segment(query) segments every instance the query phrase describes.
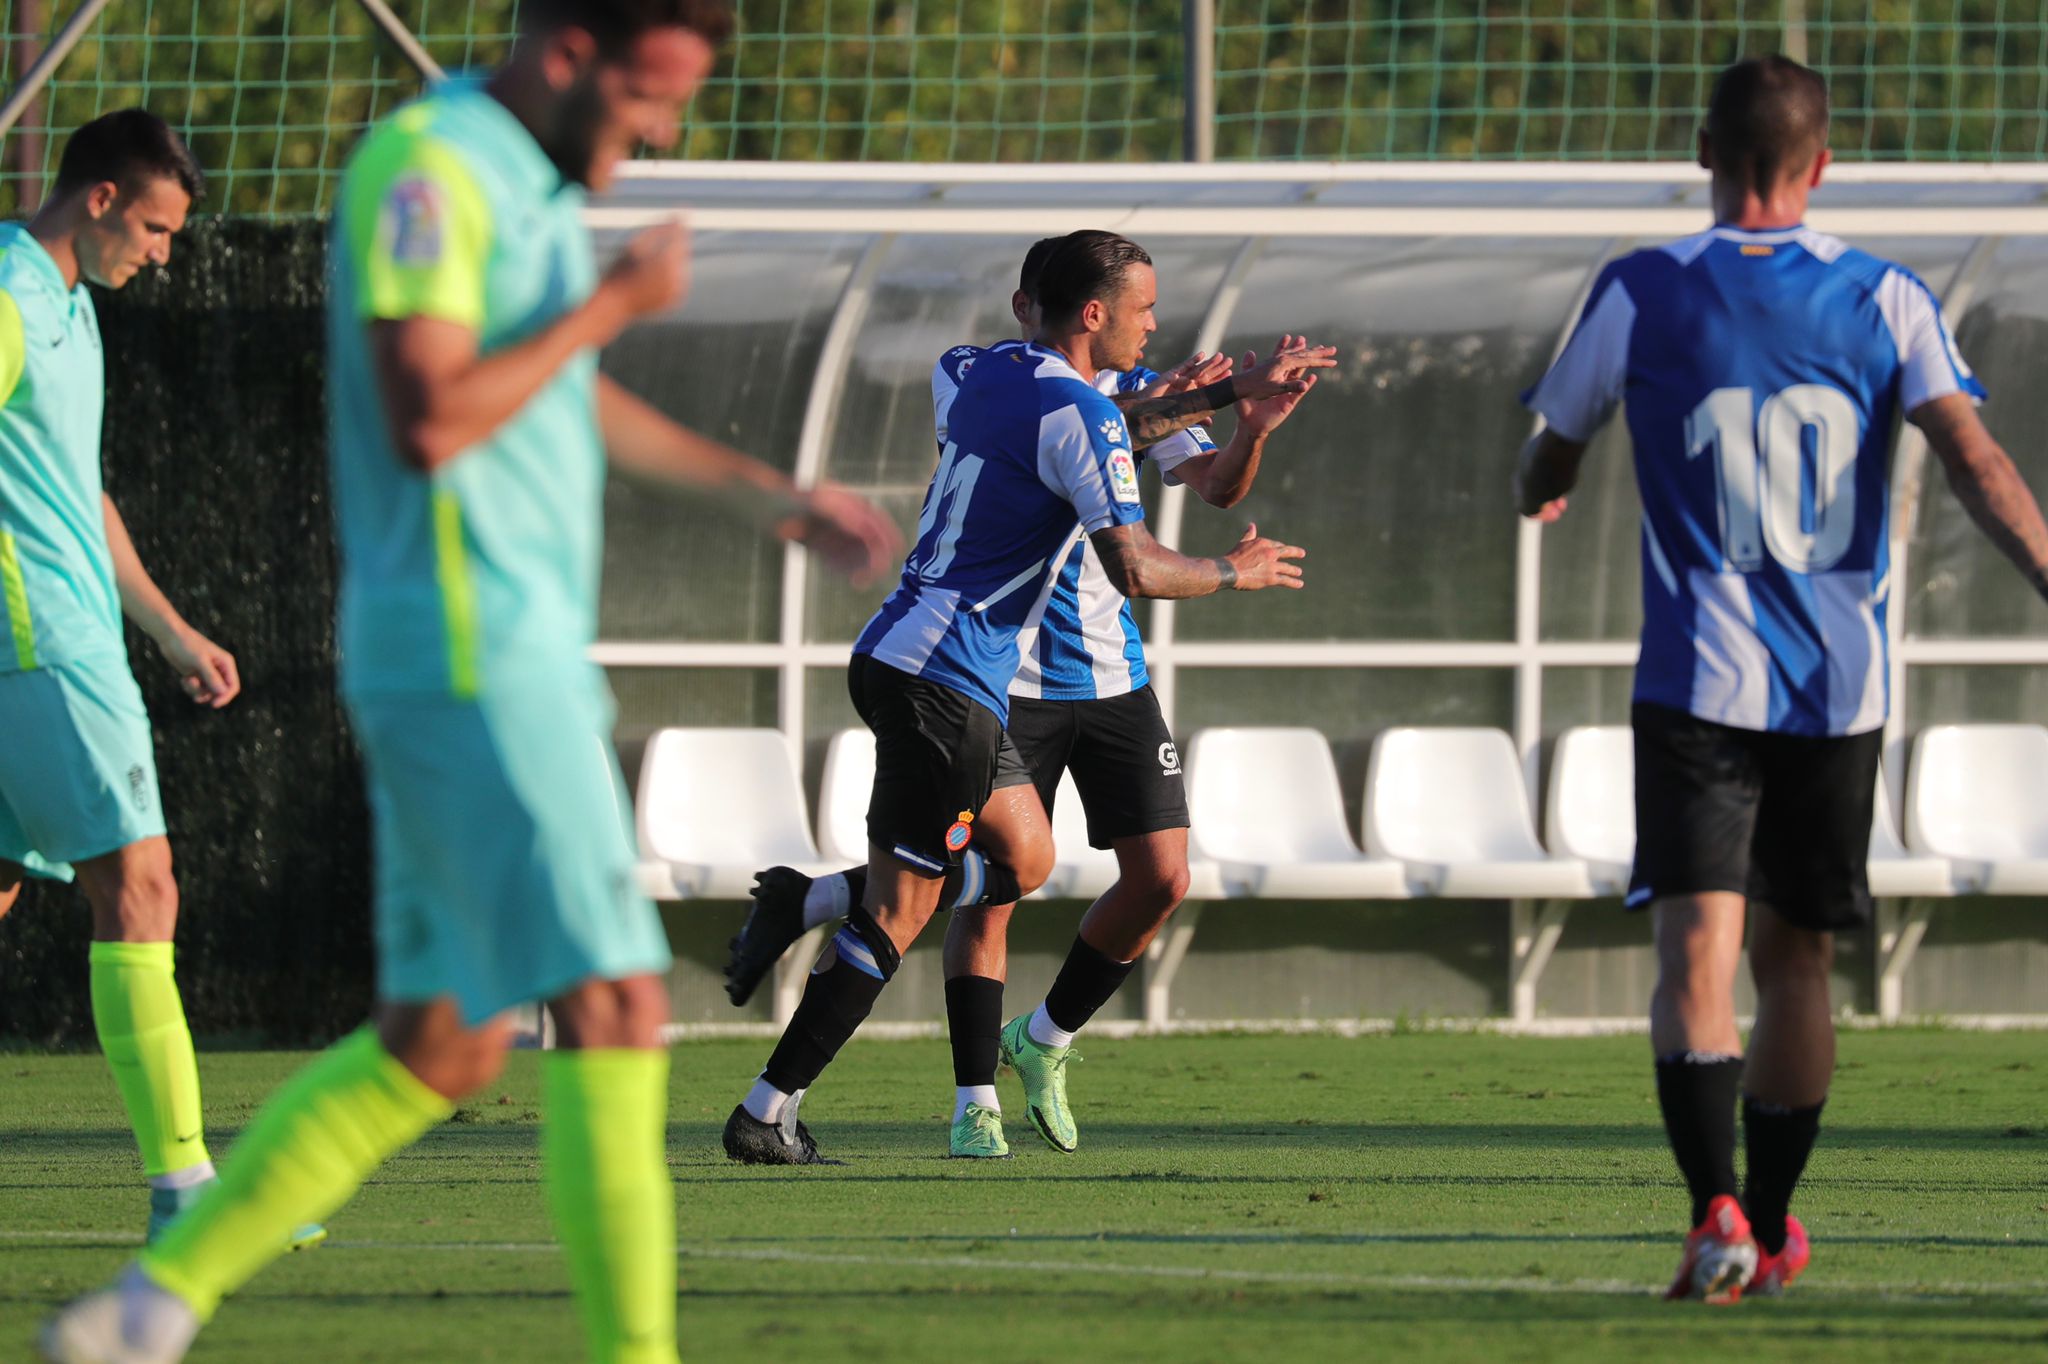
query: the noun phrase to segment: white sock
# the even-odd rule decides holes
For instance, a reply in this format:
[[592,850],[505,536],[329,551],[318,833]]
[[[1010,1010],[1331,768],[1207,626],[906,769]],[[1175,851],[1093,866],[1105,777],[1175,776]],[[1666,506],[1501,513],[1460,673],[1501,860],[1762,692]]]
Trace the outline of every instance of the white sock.
[[956,1087],[956,1105],[953,1119],[956,1123],[964,1116],[967,1106],[972,1103],[999,1113],[1001,1109],[998,1095],[994,1085],[973,1085]]
[[188,1189],[211,1181],[217,1178],[216,1170],[210,1161],[203,1161],[193,1166],[166,1174],[147,1177],[149,1186],[154,1189],[179,1190]]
[[806,930],[814,929],[845,916],[850,911],[850,886],[845,876],[839,872],[812,880],[807,890],[803,905],[803,922]]
[[1054,1047],[1063,1047],[1071,1045],[1076,1035],[1057,1026],[1050,1018],[1042,1002],[1031,1016],[1026,1027],[1030,1037],[1041,1046]]
[[782,1111],[790,1096],[771,1085],[764,1079],[758,1079],[745,1097],[742,1106],[757,1121],[773,1124],[779,1121]]
[[152,1281],[138,1264],[130,1264],[115,1285],[121,1313],[121,1342],[142,1357],[182,1359],[201,1325],[191,1306],[180,1297]]

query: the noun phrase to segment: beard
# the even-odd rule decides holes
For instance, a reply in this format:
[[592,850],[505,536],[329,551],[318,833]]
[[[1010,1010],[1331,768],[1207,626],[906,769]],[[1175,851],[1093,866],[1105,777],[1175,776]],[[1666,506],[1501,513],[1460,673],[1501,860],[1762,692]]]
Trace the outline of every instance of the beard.
[[542,143],[542,149],[564,180],[582,186],[590,185],[596,155],[598,131],[604,121],[602,98],[592,78],[587,75],[565,93],[558,119],[550,137]]

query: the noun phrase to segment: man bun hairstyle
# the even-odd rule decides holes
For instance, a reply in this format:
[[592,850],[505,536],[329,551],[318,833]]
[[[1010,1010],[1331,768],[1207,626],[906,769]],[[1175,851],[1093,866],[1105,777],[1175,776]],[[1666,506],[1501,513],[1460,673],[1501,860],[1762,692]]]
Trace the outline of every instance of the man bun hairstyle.
[[1807,169],[1826,145],[1830,116],[1826,82],[1817,72],[1786,57],[1776,55],[1743,60],[1726,69],[1717,80],[1711,96],[1704,129],[1715,170],[1739,179],[1758,195],[1768,195],[1788,177]]
[[595,38],[600,52],[608,58],[617,56],[645,32],[658,28],[677,27],[691,30],[715,48],[733,33],[736,23],[732,0],[526,0],[520,9],[524,28],[531,32],[546,32],[565,27],[581,28]]
[[1047,254],[1039,275],[1036,297],[1046,322],[1055,325],[1071,322],[1091,299],[1110,299],[1122,290],[1126,273],[1135,266],[1153,264],[1149,255],[1133,241],[1111,232],[1084,229],[1059,240]]
[[195,203],[204,197],[206,183],[203,170],[185,142],[164,120],[142,108],[129,108],[106,114],[80,127],[65,143],[53,192],[56,198],[109,181],[125,192],[137,191],[153,178],[173,179]]

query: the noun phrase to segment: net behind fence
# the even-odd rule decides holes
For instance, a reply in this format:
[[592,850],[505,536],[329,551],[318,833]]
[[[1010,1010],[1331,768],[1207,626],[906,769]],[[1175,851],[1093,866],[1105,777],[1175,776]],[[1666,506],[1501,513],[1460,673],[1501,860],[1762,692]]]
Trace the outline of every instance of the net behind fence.
[[[1713,73],[1740,56],[1784,49],[1817,65],[1834,85],[1836,154],[1851,159],[2004,160],[2048,155],[2048,0],[1706,0],[1680,9],[1652,0],[1215,0],[1214,140],[1221,159],[1662,159],[1687,157]],[[741,28],[689,116],[679,154],[704,159],[899,161],[1165,161],[1181,157],[1188,96],[1183,0],[738,0]],[[7,139],[0,214],[33,204],[55,144],[82,120],[125,103],[145,102],[186,128],[219,185],[209,208],[269,215],[323,212],[342,161],[363,125],[418,88],[417,78],[351,0],[117,0],[28,121]],[[485,65],[504,51],[516,21],[517,0],[402,0],[393,8],[445,66]],[[70,0],[5,0],[11,44],[0,74],[10,86],[26,64],[25,48],[72,13]]]

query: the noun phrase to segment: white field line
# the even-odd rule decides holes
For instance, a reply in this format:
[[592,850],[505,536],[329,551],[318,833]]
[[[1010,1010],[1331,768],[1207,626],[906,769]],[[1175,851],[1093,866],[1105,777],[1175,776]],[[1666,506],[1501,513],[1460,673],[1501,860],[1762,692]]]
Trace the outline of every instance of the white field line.
[[[1355,1037],[1391,1035],[1399,1032],[1491,1035],[1540,1038],[1584,1038],[1647,1033],[1647,1018],[1637,1017],[1541,1019],[1520,1023],[1505,1018],[1437,1018],[1418,1020],[1373,1019],[1177,1020],[1156,1028],[1134,1019],[1095,1020],[1088,1027],[1089,1035],[1120,1040],[1153,1036],[1278,1035]],[[1924,1028],[1991,1032],[2048,1030],[2048,1014],[2002,1015],[1915,1015],[1888,1022],[1874,1015],[1844,1014],[1836,1018],[1837,1029],[1856,1032]],[[670,1043],[703,1039],[775,1039],[783,1028],[768,1021],[743,1022],[688,1022],[666,1024],[661,1035]],[[871,1021],[862,1025],[859,1036],[872,1040],[930,1039],[946,1036],[943,1021]],[[1745,1015],[1737,1021],[1745,1029],[1754,1021]]]
[[[1605,1279],[1552,1280],[1529,1277],[1480,1277],[1397,1274],[1382,1275],[1316,1271],[1281,1271],[1140,1264],[1111,1260],[1092,1261],[1017,1259],[999,1255],[928,1255],[833,1253],[763,1247],[712,1246],[679,1248],[679,1259],[791,1263],[864,1267],[1022,1271],[1041,1273],[1263,1284],[1278,1286],[1409,1290],[1431,1292],[1644,1297],[1662,1290],[1636,1282]],[[1890,1300],[1927,1303],[1965,1299],[2010,1299],[2048,1308],[2048,1283],[2016,1281],[1996,1284],[1952,1282],[1905,1284],[1808,1285],[1798,1289],[1801,1297]],[[452,1253],[554,1254],[560,1249],[554,1241],[482,1241],[422,1242],[338,1239],[326,1242],[322,1250],[421,1251]],[[0,1230],[0,1241],[82,1241],[140,1244],[141,1237],[131,1232]],[[1406,1237],[1347,1236],[1346,1245],[1407,1244]]]

